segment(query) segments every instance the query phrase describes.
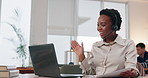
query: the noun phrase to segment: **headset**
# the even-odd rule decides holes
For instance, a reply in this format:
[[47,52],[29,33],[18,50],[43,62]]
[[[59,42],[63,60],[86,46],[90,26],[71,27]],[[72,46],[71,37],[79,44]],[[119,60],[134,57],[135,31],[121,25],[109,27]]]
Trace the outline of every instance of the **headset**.
[[114,12],[113,15],[115,18],[115,23],[116,24],[112,25],[112,30],[115,31],[119,30],[119,28],[117,24],[118,21],[117,16]]

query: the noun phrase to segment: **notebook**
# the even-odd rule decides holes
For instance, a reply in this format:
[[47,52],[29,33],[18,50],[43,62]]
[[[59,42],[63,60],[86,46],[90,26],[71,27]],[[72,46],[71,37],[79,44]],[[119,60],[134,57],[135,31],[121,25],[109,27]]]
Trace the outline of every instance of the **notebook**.
[[60,74],[60,70],[58,64],[56,55],[55,51],[54,44],[50,43],[51,44],[44,44],[29,46],[29,50],[33,66],[35,74],[35,75],[47,77],[81,77],[84,75],[80,74]]

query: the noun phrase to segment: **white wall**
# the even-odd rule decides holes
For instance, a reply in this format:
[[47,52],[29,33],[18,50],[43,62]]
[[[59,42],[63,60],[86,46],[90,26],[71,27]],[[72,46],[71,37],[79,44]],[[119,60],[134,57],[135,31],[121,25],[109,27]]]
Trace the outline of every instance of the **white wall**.
[[140,42],[145,42],[143,43],[148,44],[148,34],[147,36],[148,32],[148,11],[147,9],[148,5],[148,1],[139,1],[141,2],[137,1],[130,1],[129,4],[129,27],[130,27],[129,29],[130,39],[134,40],[134,41],[136,44]]

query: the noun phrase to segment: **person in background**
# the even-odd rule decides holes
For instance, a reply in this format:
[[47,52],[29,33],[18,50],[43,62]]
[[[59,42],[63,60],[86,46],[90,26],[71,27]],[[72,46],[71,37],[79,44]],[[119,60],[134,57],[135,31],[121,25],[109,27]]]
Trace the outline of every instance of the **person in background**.
[[[148,68],[148,53],[145,49],[145,44],[143,43],[138,43],[136,46],[137,50],[137,53],[139,56],[138,55],[137,60],[140,64],[141,62],[141,64],[144,68]],[[144,72],[148,73],[148,69],[147,71]]]
[[[83,43],[81,43],[81,45],[75,40],[72,41],[72,46],[73,50],[78,56],[81,64],[80,68],[82,69],[84,74],[89,75],[97,75],[95,76],[103,75],[109,73],[111,73],[115,71],[123,69],[129,69],[127,68],[131,69],[124,72],[121,72],[119,77],[137,77],[139,72],[137,68],[136,69],[137,61],[137,54],[135,45],[133,41],[131,40],[126,39],[122,39],[116,32],[116,31],[120,30],[122,20],[120,15],[118,11],[114,9],[104,9],[100,11],[100,15],[98,19],[97,25],[97,29],[102,39],[102,41],[98,41],[96,42],[92,45],[92,49],[90,53],[89,57],[86,58],[84,54],[84,50]],[[87,32],[89,32],[88,30]]]

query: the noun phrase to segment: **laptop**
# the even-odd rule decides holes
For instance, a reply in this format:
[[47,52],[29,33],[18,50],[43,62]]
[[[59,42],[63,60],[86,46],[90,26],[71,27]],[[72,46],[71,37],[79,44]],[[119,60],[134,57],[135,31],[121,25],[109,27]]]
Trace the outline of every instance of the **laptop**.
[[55,51],[54,44],[50,43],[51,44],[44,44],[29,46],[29,50],[33,66],[35,74],[36,75],[46,77],[81,77],[84,75],[80,74],[60,74],[60,71],[59,66],[57,60],[56,54]]

